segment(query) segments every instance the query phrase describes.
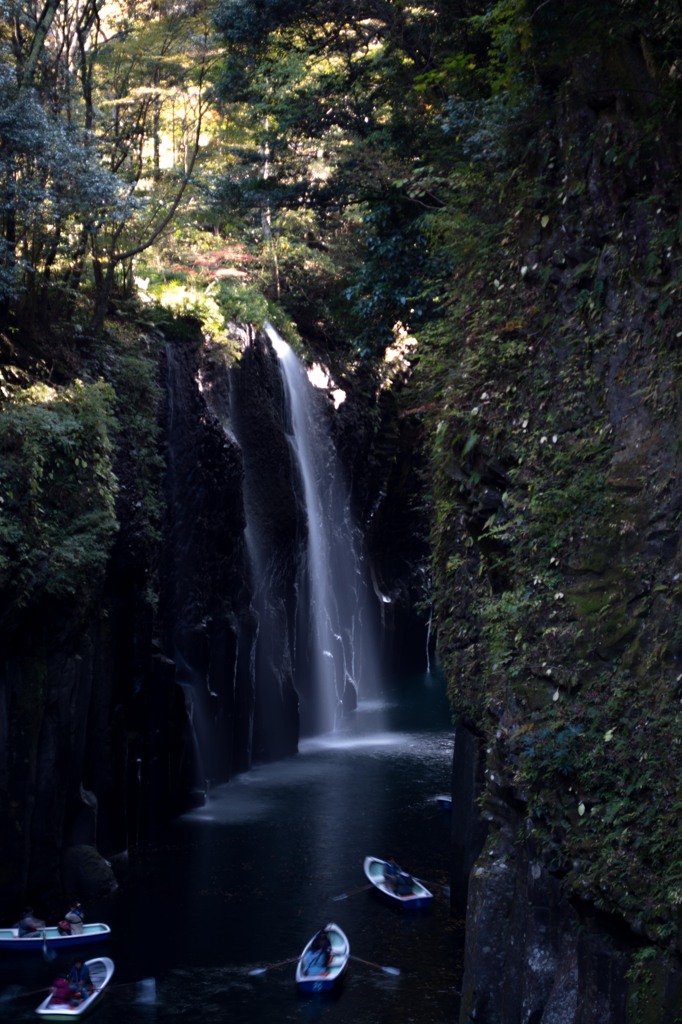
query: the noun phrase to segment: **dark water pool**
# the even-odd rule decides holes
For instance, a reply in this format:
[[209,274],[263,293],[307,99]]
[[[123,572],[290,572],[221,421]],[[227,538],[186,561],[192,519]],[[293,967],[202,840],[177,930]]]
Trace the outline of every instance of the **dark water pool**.
[[[108,920],[114,932],[108,945],[97,949],[113,958],[117,967],[112,986],[89,1019],[97,1024],[125,1021],[153,1024],[189,1020],[259,1024],[292,1021],[362,1024],[454,1024],[457,1019],[462,926],[450,913],[448,890],[449,821],[433,799],[450,783],[452,736],[442,685],[435,677],[427,676],[393,685],[384,698],[361,705],[342,730],[318,741],[304,742],[296,759],[258,768],[214,792],[207,806],[175,823],[160,844],[136,855],[128,878],[115,898],[86,908],[90,919]],[[314,931],[328,921],[336,921],[349,936],[352,954],[377,966],[354,960],[338,996],[297,996],[292,962],[252,977],[250,970],[296,957]],[[0,968],[0,1019],[18,1021],[39,1020],[33,1013],[42,996],[29,994],[68,967],[67,960],[45,965],[41,957],[4,953]],[[436,897],[431,910],[408,913],[383,904],[372,891],[355,892],[365,881],[361,865],[366,854],[394,857],[430,886]],[[380,970],[383,965],[398,968],[399,977]],[[332,897],[354,892],[346,900]]]

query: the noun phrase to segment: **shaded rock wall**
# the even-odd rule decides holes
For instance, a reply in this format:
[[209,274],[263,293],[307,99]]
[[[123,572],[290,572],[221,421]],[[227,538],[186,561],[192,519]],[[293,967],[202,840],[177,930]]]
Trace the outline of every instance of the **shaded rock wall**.
[[132,490],[124,443],[118,449],[116,471],[122,486],[118,508],[120,526],[97,602],[82,623],[71,621],[69,603],[44,602],[21,615],[10,636],[3,636],[0,670],[0,819],[5,840],[0,855],[0,909],[15,916],[26,898],[45,910],[65,892],[86,897],[117,887],[110,863],[150,835],[172,815],[203,799],[206,786],[248,768],[252,762],[254,690],[253,653],[256,633],[243,541],[242,455],[208,409],[197,385],[203,339],[196,328],[184,323],[158,347],[161,401],[157,410],[164,467],[159,478],[159,501],[164,510],[158,542],[142,544],[126,494]]
[[[455,863],[465,869],[476,847],[480,850],[470,872],[455,872],[456,905],[461,908],[459,896],[466,892],[466,934],[460,1024],[477,1021],[489,1024],[599,1024],[603,1021],[660,1023],[678,1019],[682,1002],[682,972],[677,956],[661,952],[656,959],[642,958],[643,942],[616,916],[598,912],[589,900],[568,899],[560,877],[547,870],[541,851],[527,835],[524,808],[510,800],[509,794],[489,784],[485,792],[478,790],[484,809],[480,820],[488,839],[460,850],[455,837]],[[453,803],[453,836],[457,837],[463,819]]]
[[451,892],[454,905],[460,909],[466,908],[470,873],[483,847],[488,831],[487,823],[480,813],[478,802],[484,789],[486,757],[482,737],[474,732],[460,721],[456,724],[453,753],[452,790],[452,847],[454,870],[452,879]]
[[636,945],[635,939],[615,923],[611,928],[594,916],[577,912],[564,898],[559,881],[545,870],[540,859],[531,859],[529,849],[518,841],[522,821],[502,799],[496,809],[499,815],[496,827],[472,872],[469,883],[461,1021],[477,1020],[492,1024],[512,1024],[531,1021],[541,1024],[591,1024],[606,1020],[625,1021],[628,989],[626,977]]
[[532,1021],[538,1024],[590,1024],[607,1019],[626,1021],[628,997],[627,975],[639,945],[635,937],[618,919],[597,914],[589,904],[575,906],[566,897],[559,880],[545,868],[540,850],[528,838],[524,843],[525,809],[507,791],[484,778],[483,769],[487,759],[483,740],[460,723],[456,730],[453,787],[454,906],[466,908],[466,939],[460,1022],[484,1021],[488,1024],[511,1024]]
[[466,769],[454,786],[463,806],[455,817],[453,893],[467,906],[467,942],[461,1024],[471,1021],[579,1024],[675,1020],[682,1014],[679,876],[680,633],[679,628],[680,533],[679,276],[679,123],[655,120],[662,82],[643,59],[644,41],[633,38],[625,46],[587,56],[562,73],[544,97],[544,123],[535,137],[537,165],[518,167],[523,184],[486,272],[495,286],[475,283],[453,319],[452,390],[439,413],[444,429],[436,447],[438,504],[446,509],[435,530],[442,646]]
[[298,711],[299,699],[294,686],[294,665],[296,658],[297,576],[305,535],[297,492],[298,485],[285,432],[283,390],[276,357],[264,334],[250,332],[239,364],[232,369],[228,377],[205,368],[203,377],[211,406],[227,433],[238,438],[243,462],[243,497],[245,518],[248,523],[249,580],[257,623],[257,639],[253,652],[253,671],[258,683],[253,705],[254,758],[270,760],[296,753],[299,733]]
[[191,772],[193,761],[197,777],[185,781],[202,791],[209,781],[223,780],[251,766],[255,684],[250,661],[256,633],[244,540],[245,519],[242,486],[243,476],[242,453],[209,408],[198,384],[202,348],[199,340],[166,345],[162,363],[166,376],[164,430],[167,445],[165,491],[164,549],[160,560],[159,623],[162,649],[174,662],[176,683],[182,688],[194,726],[188,740],[196,749],[186,751],[175,771]]
[[[430,557],[428,508],[424,498],[427,472],[424,425],[418,416],[409,415],[411,400],[409,371],[391,382],[391,387],[382,386],[368,366],[359,365],[351,379],[339,369],[335,382],[346,390],[346,399],[339,407],[332,422],[336,446],[345,469],[354,514],[365,538],[369,574],[376,598],[378,632],[382,665],[390,672],[420,672],[425,670],[429,640]],[[433,656],[434,629],[430,652]]]

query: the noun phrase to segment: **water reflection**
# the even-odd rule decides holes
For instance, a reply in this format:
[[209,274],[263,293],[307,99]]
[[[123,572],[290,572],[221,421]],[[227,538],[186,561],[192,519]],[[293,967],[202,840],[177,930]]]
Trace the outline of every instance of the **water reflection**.
[[[441,1024],[458,1019],[457,969],[462,929],[451,919],[447,894],[449,837],[434,795],[449,789],[452,740],[442,689],[425,682],[398,690],[379,706],[362,709],[339,735],[305,742],[298,758],[260,767],[213,792],[206,805],[175,823],[158,847],[140,852],[118,897],[87,908],[90,919],[108,920],[114,932],[106,951],[116,962],[115,982],[92,1019],[94,1024],[119,1024],[121,1019],[144,1024],[167,1024],[200,1012],[202,1020],[236,1024],[323,1021],[327,1024]],[[261,976],[249,977],[249,970],[296,958],[315,930],[333,919],[348,934],[352,955],[380,967],[353,960],[339,995],[332,1000],[297,997],[293,963],[271,968]],[[414,915],[384,904],[364,888],[362,861],[365,855],[394,855],[405,868],[426,881],[436,897],[430,911]],[[3,986],[18,984],[24,992],[49,983],[59,967],[47,965],[37,962],[14,967],[3,961]],[[0,1002],[0,1019],[29,1022],[39,1000],[21,995],[10,1004]],[[378,730],[373,712],[385,713],[393,728]],[[387,976],[381,965],[398,967],[400,976]],[[333,901],[333,896],[353,892],[345,901]]]

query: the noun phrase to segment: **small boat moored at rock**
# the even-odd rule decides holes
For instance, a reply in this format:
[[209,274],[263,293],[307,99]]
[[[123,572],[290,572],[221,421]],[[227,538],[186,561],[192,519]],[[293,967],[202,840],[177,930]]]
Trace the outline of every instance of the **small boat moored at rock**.
[[327,957],[322,950],[316,949],[319,932],[314,935],[304,948],[296,966],[296,984],[299,992],[320,992],[332,990],[339,982],[345,973],[350,955],[350,946],[346,935],[336,923],[328,923],[324,929],[331,948]]
[[387,882],[385,872],[388,862],[368,855],[364,860],[364,872],[369,881],[381,895],[402,906],[415,909],[429,906],[433,900],[433,895],[421,882],[404,872],[400,872],[401,883],[395,891]]
[[42,950],[46,944],[47,948],[62,949],[67,949],[94,942],[108,939],[111,933],[111,928],[106,924],[98,922],[84,924],[82,933],[76,934],[61,934],[56,926],[48,926],[21,938],[17,927],[0,928],[0,950],[24,951],[37,950]]
[[106,956],[85,961],[93,986],[93,992],[83,1000],[75,1005],[61,995],[55,985],[47,997],[38,1007],[35,1012],[39,1015],[54,1020],[69,1020],[84,1015],[99,1001],[114,972],[114,962]]

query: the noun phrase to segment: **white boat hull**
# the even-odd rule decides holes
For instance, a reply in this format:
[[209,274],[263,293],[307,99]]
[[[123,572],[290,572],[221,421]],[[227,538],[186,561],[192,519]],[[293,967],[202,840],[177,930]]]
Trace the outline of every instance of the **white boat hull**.
[[421,883],[410,876],[411,891],[404,893],[397,893],[387,884],[384,872],[386,866],[386,862],[378,858],[366,856],[363,865],[366,876],[370,882],[381,895],[393,903],[406,908],[417,909],[429,906],[433,900],[433,894]]
[[52,993],[42,1002],[35,1012],[39,1015],[56,1021],[73,1019],[84,1015],[99,1002],[114,973],[114,962],[106,956],[85,961],[94,987],[93,993],[75,1006],[55,999]]
[[296,983],[299,992],[322,992],[331,990],[338,984],[346,971],[350,955],[350,947],[349,942],[345,934],[338,925],[331,923],[326,926],[326,931],[331,944],[331,962],[321,971],[307,973],[305,967],[306,955],[310,950],[315,939],[314,935],[304,948],[297,964],[296,971]]

